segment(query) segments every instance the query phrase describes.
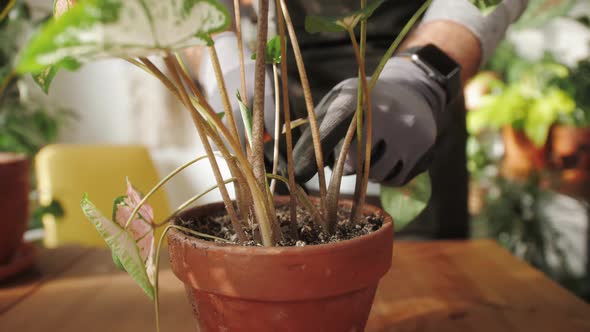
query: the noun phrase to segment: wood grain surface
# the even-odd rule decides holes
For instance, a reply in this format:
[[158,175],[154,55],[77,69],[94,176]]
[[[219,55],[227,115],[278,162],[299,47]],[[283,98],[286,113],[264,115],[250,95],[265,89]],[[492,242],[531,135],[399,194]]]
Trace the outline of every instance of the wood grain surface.
[[[470,331],[485,332],[489,331],[574,332],[590,331],[590,307],[529,266],[519,261],[490,240],[460,242],[396,242],[394,249],[393,267],[381,282],[366,331],[371,332],[402,331]],[[36,268],[25,275],[0,285],[0,331],[32,332],[37,331],[85,332],[122,331],[154,331],[153,305],[127,275],[113,267],[109,251],[70,247],[42,251]],[[187,332],[196,330],[184,293],[183,285],[174,277],[168,266],[167,257],[162,257],[163,266],[160,282],[162,331]]]

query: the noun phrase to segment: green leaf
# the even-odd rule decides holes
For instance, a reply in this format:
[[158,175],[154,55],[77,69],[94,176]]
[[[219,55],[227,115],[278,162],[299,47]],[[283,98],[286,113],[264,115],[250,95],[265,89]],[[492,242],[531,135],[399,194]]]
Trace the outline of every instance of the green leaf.
[[249,109],[243,102],[240,95],[239,90],[236,95],[237,97],[240,110],[242,117],[247,138],[250,147],[252,147],[252,127],[253,125],[252,114]]
[[426,171],[415,178],[403,187],[398,188],[381,185],[381,203],[385,211],[391,215],[394,221],[395,226],[397,230],[401,229],[416,218],[423,210],[426,206],[431,196],[431,183],[429,175]]
[[470,0],[471,3],[478,8],[483,15],[486,15],[490,13],[494,10],[496,6],[502,2],[502,0]]
[[89,199],[87,193],[82,197],[81,206],[84,213],[89,220],[95,227],[110,248],[114,257],[115,255],[123,267],[134,280],[153,301],[154,298],[154,287],[148,275],[145,263],[142,258],[138,247],[133,237],[118,224],[106,218],[99,212],[94,204]]
[[[280,63],[281,61],[281,53],[280,40],[279,36],[274,36],[274,37],[270,39],[267,43],[266,54],[266,59],[265,59],[267,64],[273,64],[275,65]],[[256,53],[254,52],[251,57],[252,61],[256,59]]]
[[77,3],[62,15],[49,21],[32,39],[23,52],[16,70],[21,73],[31,72],[38,73],[50,65],[61,67],[67,67],[72,58],[82,63],[102,58],[117,57],[139,57],[179,50],[190,46],[207,44],[207,40],[202,36],[227,29],[229,25],[229,13],[217,0],[182,0],[172,1],[150,0],[84,0]]
[[373,13],[385,0],[377,0],[372,3],[363,9],[355,11],[349,14],[342,16],[321,16],[311,15],[306,17],[305,22],[305,28],[308,33],[330,32],[340,32],[355,28],[358,23],[363,20],[367,20]]
[[33,79],[38,86],[47,94],[48,94],[51,83],[58,71],[58,67],[54,66],[48,66],[43,70],[35,74],[32,74]]
[[125,268],[120,260],[113,250],[111,253],[112,254],[112,258],[113,262],[118,269],[122,271],[126,272]]
[[[307,118],[300,118],[302,119],[297,119],[292,121],[291,124],[291,129],[294,129],[298,127],[306,124],[309,122]],[[285,134],[286,132],[286,127],[287,126],[283,125],[282,132],[280,133]]]

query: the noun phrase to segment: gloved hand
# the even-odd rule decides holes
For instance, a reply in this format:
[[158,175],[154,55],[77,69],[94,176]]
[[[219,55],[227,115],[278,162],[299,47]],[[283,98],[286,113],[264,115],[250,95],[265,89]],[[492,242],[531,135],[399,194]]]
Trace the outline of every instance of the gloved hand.
[[[373,144],[371,165],[369,176],[371,180],[392,185],[402,185],[421,172],[426,170],[437,135],[437,127],[435,119],[443,112],[446,104],[446,97],[443,88],[412,62],[401,57],[393,57],[387,63],[380,77],[372,91],[373,132],[372,139]],[[356,109],[357,89],[357,79],[349,79],[340,83],[324,97],[315,110],[318,118],[322,149],[327,157],[344,137]],[[295,171],[298,182],[306,182],[317,172],[311,135],[311,130],[307,127],[294,148]],[[344,171],[351,173],[355,171],[356,151],[356,142],[353,140]]]
[[[237,38],[234,32],[226,32],[215,35],[213,38],[218,56],[234,116],[242,142],[245,142],[244,128],[242,119],[236,94],[239,89],[241,92],[241,83],[239,53],[237,43]],[[207,99],[214,111],[218,113],[225,112],[222,101],[211,58],[207,50],[203,55],[199,68],[198,76],[198,80]],[[255,61],[251,59],[252,53],[249,49],[244,48],[244,56],[247,90],[245,94],[249,103],[250,111],[254,96]],[[265,126],[270,133],[274,127],[274,116],[266,116],[268,114],[274,114],[274,105],[273,87],[270,76],[267,71],[265,82]],[[224,116],[224,121],[228,118]],[[244,94],[241,99],[244,100]]]

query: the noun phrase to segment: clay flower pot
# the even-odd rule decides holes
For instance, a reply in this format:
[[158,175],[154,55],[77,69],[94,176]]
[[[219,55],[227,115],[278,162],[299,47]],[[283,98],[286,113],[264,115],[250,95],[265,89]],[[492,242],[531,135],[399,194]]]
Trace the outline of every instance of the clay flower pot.
[[[393,224],[390,216],[373,206],[365,206],[365,214],[376,212],[386,217],[383,226],[377,231],[361,237],[332,244],[297,247],[274,247],[270,248],[227,245],[204,241],[173,230],[168,235],[170,258],[173,272],[184,283],[200,332],[223,331],[233,332],[298,331],[322,331],[326,332],[363,331],[368,317],[379,280],[391,267],[393,236]],[[222,202],[189,209],[181,218],[188,218],[202,216],[224,209]],[[279,205],[287,204],[289,197],[280,197],[276,199]],[[341,204],[350,206],[350,201]]]
[[0,152],[0,265],[8,263],[14,255],[16,251],[22,243],[23,234],[27,226],[28,216],[29,174],[28,160],[24,156],[11,153]]
[[555,126],[552,130],[552,138],[551,151],[553,166],[560,172],[561,188],[567,192],[576,194],[587,195],[590,191],[590,128],[580,128],[569,126]]
[[546,146],[538,147],[521,131],[515,129],[510,126],[506,126],[502,128],[502,137],[505,149],[502,167],[502,175],[508,178],[516,180],[528,178],[532,173],[542,170],[546,167]]

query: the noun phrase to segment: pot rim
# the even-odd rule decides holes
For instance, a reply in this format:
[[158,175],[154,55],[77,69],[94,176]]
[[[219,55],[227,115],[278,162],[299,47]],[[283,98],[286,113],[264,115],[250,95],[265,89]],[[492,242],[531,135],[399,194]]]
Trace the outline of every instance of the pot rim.
[[0,151],[0,165],[8,165],[26,162],[28,160],[26,155],[24,153],[20,153],[5,151]]
[[[358,245],[365,241],[371,241],[371,239],[378,237],[380,233],[391,230],[392,237],[394,236],[393,225],[393,218],[385,211],[371,204],[365,204],[363,208],[363,213],[368,213],[379,212],[383,217],[383,223],[380,228],[368,234],[365,234],[354,238],[335,242],[320,244],[306,245],[301,247],[295,246],[274,246],[270,247],[260,246],[246,246],[235,243],[223,243],[205,240],[192,235],[186,234],[176,229],[171,229],[169,232],[170,236],[179,237],[198,246],[215,247],[215,250],[231,252],[235,254],[243,251],[250,256],[276,254],[284,255],[288,254],[299,255],[304,251],[309,255],[315,253],[322,253],[328,250],[331,251]],[[223,201],[193,207],[182,212],[179,216],[187,214],[195,210],[218,210],[225,207]],[[289,196],[279,196],[275,201],[280,205],[285,203],[285,197],[288,201]],[[339,202],[348,205],[352,201],[345,199],[340,199]],[[176,218],[173,222],[175,225]]]

